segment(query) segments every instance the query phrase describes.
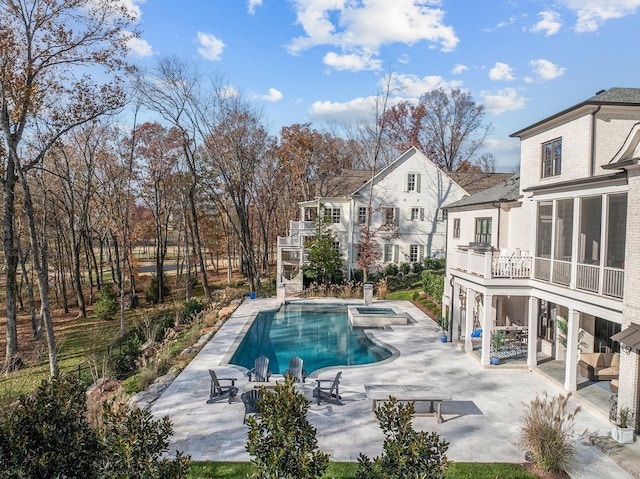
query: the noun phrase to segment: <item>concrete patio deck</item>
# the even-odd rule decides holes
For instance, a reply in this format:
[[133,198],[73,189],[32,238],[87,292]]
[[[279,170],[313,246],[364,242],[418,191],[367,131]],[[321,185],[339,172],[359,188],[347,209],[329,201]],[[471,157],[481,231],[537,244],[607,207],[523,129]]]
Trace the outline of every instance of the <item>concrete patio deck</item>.
[[[524,462],[524,452],[516,445],[525,405],[546,390],[551,397],[563,392],[557,384],[527,370],[484,369],[472,358],[451,345],[441,343],[437,325],[408,301],[376,301],[375,306],[393,306],[411,315],[416,323],[370,331],[374,337],[399,352],[395,357],[382,363],[365,366],[331,368],[315,372],[306,380],[305,395],[310,398],[316,377],[333,378],[337,370],[342,370],[341,393],[345,406],[312,403],[308,415],[310,423],[317,429],[319,448],[329,453],[332,461],[356,461],[359,454],[363,453],[371,457],[381,454],[383,437],[372,410],[372,401],[366,398],[364,383],[407,384],[432,384],[442,387],[453,399],[442,404],[443,423],[437,424],[433,417],[415,417],[414,429],[436,431],[450,444],[448,454],[450,460],[462,462]],[[224,325],[150,408],[156,417],[168,415],[174,424],[174,434],[170,444],[171,451],[179,450],[191,455],[193,460],[246,461],[251,459],[245,449],[247,426],[243,425],[243,406],[241,401],[206,404],[209,393],[209,369],[215,369],[219,378],[234,376],[241,391],[248,386],[244,368],[227,364],[228,359],[248,322],[261,310],[279,308],[278,302],[274,299],[245,300]],[[604,477],[618,479],[634,477],[589,441],[591,435],[607,436],[610,428],[607,417],[586,406],[578,415],[574,429],[578,460],[568,472],[572,478]],[[640,447],[635,443],[627,447],[630,453],[640,456]],[[361,301],[332,300],[337,303],[363,304]],[[574,398],[571,405],[577,406],[579,398]]]

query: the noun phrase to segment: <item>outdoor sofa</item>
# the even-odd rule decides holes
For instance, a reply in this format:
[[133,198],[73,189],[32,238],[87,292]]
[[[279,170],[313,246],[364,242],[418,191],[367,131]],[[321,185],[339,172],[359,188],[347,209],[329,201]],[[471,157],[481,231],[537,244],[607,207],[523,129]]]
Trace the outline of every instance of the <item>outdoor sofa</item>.
[[583,353],[579,355],[578,368],[579,373],[584,377],[590,380],[607,380],[618,379],[619,373],[619,353]]

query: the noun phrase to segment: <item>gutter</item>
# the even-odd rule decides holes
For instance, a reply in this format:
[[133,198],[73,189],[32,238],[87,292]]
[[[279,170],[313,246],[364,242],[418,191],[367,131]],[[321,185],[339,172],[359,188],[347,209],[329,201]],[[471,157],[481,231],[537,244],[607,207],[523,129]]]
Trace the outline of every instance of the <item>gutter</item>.
[[590,157],[591,155],[590,162],[590,176],[595,176],[595,165],[596,135],[596,117],[597,113],[602,109],[602,105],[598,105],[596,109],[591,114],[592,119],[591,123],[591,148]]

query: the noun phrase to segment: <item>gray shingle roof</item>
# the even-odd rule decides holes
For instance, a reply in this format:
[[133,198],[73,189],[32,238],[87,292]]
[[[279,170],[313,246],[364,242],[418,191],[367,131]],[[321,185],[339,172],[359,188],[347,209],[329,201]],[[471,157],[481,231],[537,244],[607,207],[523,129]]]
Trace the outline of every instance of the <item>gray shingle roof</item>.
[[521,137],[526,132],[553,119],[561,117],[568,113],[586,106],[593,105],[609,105],[636,106],[640,105],[640,88],[625,88],[615,87],[608,90],[602,90],[592,97],[582,102],[568,108],[515,132],[509,135],[512,137]]
[[519,172],[512,175],[507,179],[492,187],[444,206],[446,209],[465,206],[485,204],[490,204],[496,202],[516,201],[520,198],[519,187],[520,174]]

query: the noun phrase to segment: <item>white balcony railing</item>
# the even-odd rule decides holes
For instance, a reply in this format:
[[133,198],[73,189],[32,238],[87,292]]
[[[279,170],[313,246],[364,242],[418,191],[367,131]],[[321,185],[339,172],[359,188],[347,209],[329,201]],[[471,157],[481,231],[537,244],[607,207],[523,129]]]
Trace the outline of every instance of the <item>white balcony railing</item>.
[[499,255],[494,252],[481,252],[475,251],[471,248],[460,249],[454,250],[453,261],[453,267],[459,270],[485,278],[533,278],[567,287],[622,299],[624,287],[624,269],[579,263],[575,265],[575,281],[572,281],[572,270],[573,262],[564,260],[554,260],[538,257],[533,258],[527,255]]
[[456,268],[485,278],[529,278],[531,274],[531,257],[524,255],[500,256],[495,253],[489,252],[478,252],[471,249],[464,250],[458,249],[454,253]]
[[[623,297],[624,281],[624,270],[620,268],[606,267],[599,265],[576,263],[575,289],[591,292],[602,295],[621,299]],[[569,261],[554,260],[536,257],[535,260],[534,277],[539,280],[551,282],[555,284],[572,287],[571,267],[573,263]]]

